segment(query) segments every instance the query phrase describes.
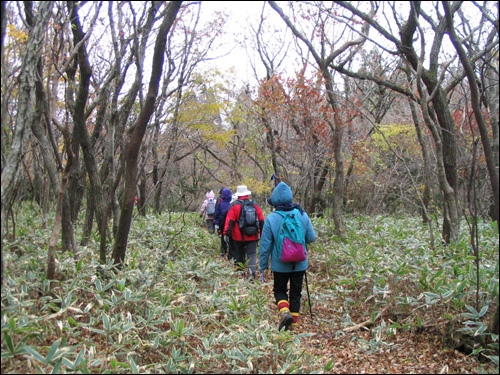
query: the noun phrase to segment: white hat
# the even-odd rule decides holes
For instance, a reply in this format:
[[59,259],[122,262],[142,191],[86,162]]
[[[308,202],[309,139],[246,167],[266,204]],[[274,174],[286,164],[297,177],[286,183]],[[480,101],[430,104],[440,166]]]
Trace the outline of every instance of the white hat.
[[248,190],[246,185],[240,185],[239,187],[238,185],[235,195],[238,197],[251,195],[251,191]]

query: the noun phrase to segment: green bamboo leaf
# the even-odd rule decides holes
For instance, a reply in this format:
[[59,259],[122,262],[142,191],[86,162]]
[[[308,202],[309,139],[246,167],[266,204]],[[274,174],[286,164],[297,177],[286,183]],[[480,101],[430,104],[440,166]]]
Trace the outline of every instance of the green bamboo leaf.
[[499,364],[499,356],[492,356],[484,355],[489,358],[498,366]]
[[49,362],[51,361],[58,348],[60,344],[60,339],[54,342],[46,358],[46,361]]
[[130,370],[131,368],[130,364],[122,362],[117,362],[117,365],[120,367],[125,368]]
[[478,315],[479,317],[479,313],[475,310],[475,308],[469,305],[465,305],[466,308],[473,314],[477,317]]
[[457,293],[463,293],[464,290],[467,284],[467,281],[465,280],[463,281],[462,281],[459,285],[457,289]]
[[154,340],[154,342],[153,349],[157,349],[159,345],[159,336],[156,336]]
[[64,300],[64,306],[66,306],[66,307],[70,305],[73,295],[73,294],[71,291],[66,298]]
[[324,371],[326,372],[330,371],[333,367],[334,363],[334,361],[332,358],[324,367]]
[[76,369],[84,357],[86,351],[86,347],[85,344],[84,344],[80,352],[76,358],[74,364],[74,366]]
[[63,359],[64,358],[61,358],[54,367],[51,373],[54,374],[58,374],[60,373],[60,369]]
[[450,290],[446,292],[441,296],[445,299],[451,295],[454,291],[454,289],[450,289]]
[[64,357],[60,360],[62,360],[62,364],[68,368],[69,370],[73,371],[77,368],[76,367],[73,362],[72,362],[65,357]]
[[487,328],[487,326],[486,325],[482,325],[482,326],[478,328],[474,334],[474,336],[478,336],[485,332]]
[[7,332],[5,332],[4,335],[4,339],[8,348],[11,354],[12,353],[14,356],[14,347],[12,343],[11,337],[9,336]]
[[434,280],[442,275],[444,271],[442,268],[441,270],[440,270],[431,278],[431,282],[434,281]]
[[104,327],[106,330],[107,331],[111,330],[110,329],[110,325],[108,316],[104,313],[103,312],[102,319]]
[[479,313],[479,317],[483,317],[487,311],[489,306],[487,304],[486,307],[485,305]]
[[128,360],[131,367],[131,369],[134,374],[138,374],[139,372],[139,371],[136,364],[135,363],[135,362],[132,357],[133,356],[128,356]]
[[83,258],[81,259],[77,262],[77,263],[75,268],[77,272],[80,272],[82,269]]
[[78,327],[79,327],[79,323],[75,321],[72,317],[68,317],[67,319],[70,324],[75,326]]
[[105,288],[102,288],[102,291],[106,291],[107,290],[115,285],[114,281],[109,282],[111,283],[105,284],[107,285],[103,287]]
[[94,332],[97,333],[104,335],[108,335],[106,334],[108,333],[103,330],[98,329],[90,327],[89,330]]
[[128,324],[124,326],[123,327],[121,331],[122,333],[127,331],[135,326],[134,324]]
[[472,319],[477,319],[477,315],[475,314],[466,313],[462,313],[462,316]]
[[184,321],[181,319],[177,325],[177,327],[176,332],[178,336],[181,336],[183,332],[184,328]]
[[96,279],[95,282],[96,288],[98,292],[101,292],[102,290],[102,285],[99,279]]
[[22,354],[25,352],[24,347],[25,344],[29,338],[29,336],[26,336],[16,345],[15,350],[15,354]]
[[26,352],[30,354],[37,360],[43,363],[45,363],[46,362],[44,357],[34,349],[27,345],[24,345],[24,348]]

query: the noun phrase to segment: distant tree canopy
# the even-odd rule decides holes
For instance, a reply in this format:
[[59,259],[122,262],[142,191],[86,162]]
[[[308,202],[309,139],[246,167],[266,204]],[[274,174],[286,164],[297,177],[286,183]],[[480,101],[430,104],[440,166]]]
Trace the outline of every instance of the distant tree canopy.
[[[206,21],[202,2],[6,2],[2,2],[2,120],[2,237],[10,235],[7,223],[14,220],[18,201],[35,200],[44,216],[57,205],[58,220],[53,232],[53,247],[61,233],[63,248],[78,253],[78,248],[88,242],[94,229],[99,233],[101,263],[112,257],[118,265],[125,260],[128,234],[132,222],[135,197],[139,214],[195,210],[206,191],[246,184],[262,204],[274,188],[273,175],[291,185],[296,199],[312,215],[333,217],[337,234],[344,236],[343,214],[418,213],[430,224],[439,218],[442,239],[447,242],[457,239],[463,214],[498,220],[498,121],[499,85],[498,2],[293,2],[289,3],[263,2],[262,15],[277,15],[281,25],[268,23],[266,16],[251,21],[252,36],[244,41],[266,73],[239,88],[230,73],[205,68],[216,45],[228,38],[225,15],[221,13]],[[83,225],[82,238],[75,238],[75,225]],[[295,61],[293,71],[286,71],[284,61]],[[477,209],[471,213],[471,198]]]

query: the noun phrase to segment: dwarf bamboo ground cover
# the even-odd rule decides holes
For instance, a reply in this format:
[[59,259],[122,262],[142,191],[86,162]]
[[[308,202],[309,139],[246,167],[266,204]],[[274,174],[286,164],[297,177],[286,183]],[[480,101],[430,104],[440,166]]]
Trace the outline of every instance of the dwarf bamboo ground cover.
[[[480,242],[481,257],[479,295],[480,306],[476,306],[476,270],[466,234],[454,245],[430,248],[427,229],[417,218],[365,217],[347,220],[348,235],[344,242],[335,238],[329,220],[313,219],[318,239],[310,248],[311,265],[308,271],[311,307],[304,289],[301,329],[277,333],[277,313],[271,296],[272,282],[251,284],[234,274],[231,264],[219,256],[219,237],[208,235],[194,213],[134,219],[125,268],[113,273],[111,264],[101,265],[98,261],[98,242],[81,249],[77,263],[69,253],[58,254],[56,286],[51,290],[49,281],[44,278],[49,231],[43,231],[34,214],[27,211],[18,219],[16,241],[6,242],[4,249],[6,271],[2,294],[2,372],[121,373],[165,372],[172,373],[239,373],[360,372],[339,362],[340,354],[335,347],[350,351],[360,358],[367,358],[375,353],[381,359],[389,353],[397,358],[409,333],[425,331],[453,340],[452,329],[463,334],[488,337],[483,344],[471,348],[494,360],[498,372],[498,338],[486,333],[486,322],[498,302],[498,235],[494,225],[482,223]],[[470,356],[468,368],[480,369],[481,365]],[[413,354],[405,350],[406,361],[411,364]],[[419,372],[399,368],[403,372]]]

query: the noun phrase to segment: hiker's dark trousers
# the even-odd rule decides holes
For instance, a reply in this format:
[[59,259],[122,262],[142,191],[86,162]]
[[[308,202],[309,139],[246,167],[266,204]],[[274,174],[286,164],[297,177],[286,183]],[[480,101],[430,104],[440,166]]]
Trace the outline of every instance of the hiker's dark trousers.
[[223,256],[225,256],[228,251],[228,243],[224,240],[224,236],[221,236],[221,245],[220,249],[222,257]]
[[[291,312],[299,313],[300,311],[301,294],[304,275],[305,271],[297,271],[299,272],[282,273],[274,272],[274,289],[273,287],[274,295],[276,300],[276,304],[280,301],[284,300],[289,302],[289,308]],[[289,297],[291,298],[288,298],[288,282],[290,282]]]
[[206,219],[207,228],[209,233],[212,234],[216,233],[215,232],[214,221],[213,217],[210,217]]
[[252,241],[233,241],[234,248],[236,255],[236,264],[240,263],[245,264],[248,258],[249,262],[248,267],[251,274],[255,277],[256,265],[256,257],[257,241],[256,240]]

